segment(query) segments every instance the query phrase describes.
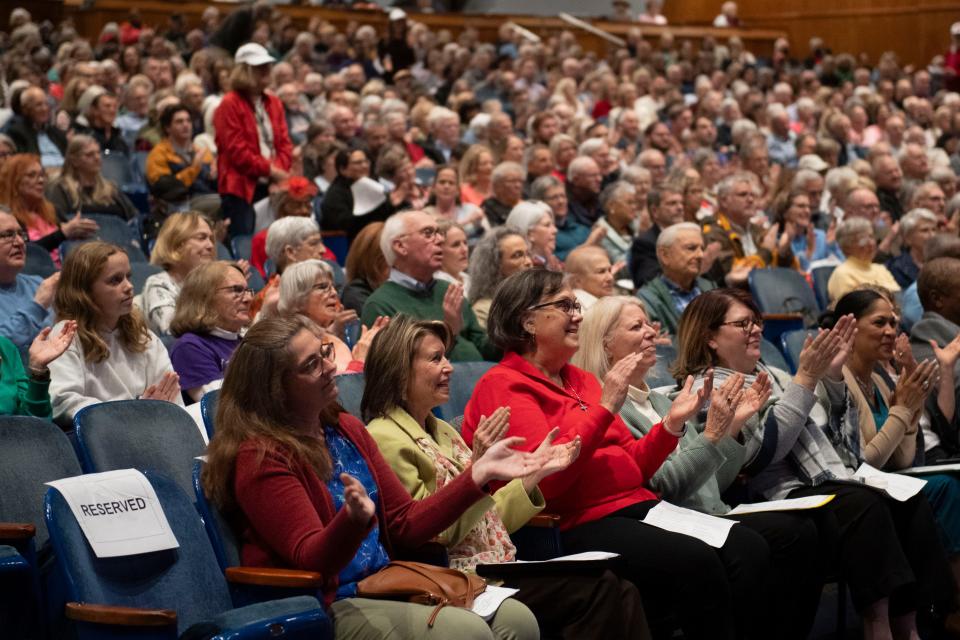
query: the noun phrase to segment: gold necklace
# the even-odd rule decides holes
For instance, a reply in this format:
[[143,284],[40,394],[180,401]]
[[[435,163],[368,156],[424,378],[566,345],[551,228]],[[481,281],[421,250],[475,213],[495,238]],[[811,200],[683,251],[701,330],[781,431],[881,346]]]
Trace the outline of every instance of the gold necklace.
[[579,408],[583,411],[587,411],[588,409],[587,405],[583,402],[579,395],[576,391],[573,386],[568,384],[564,379],[562,375],[560,375],[560,379],[562,383],[564,390],[566,390],[568,386],[571,392],[575,397],[579,405]]

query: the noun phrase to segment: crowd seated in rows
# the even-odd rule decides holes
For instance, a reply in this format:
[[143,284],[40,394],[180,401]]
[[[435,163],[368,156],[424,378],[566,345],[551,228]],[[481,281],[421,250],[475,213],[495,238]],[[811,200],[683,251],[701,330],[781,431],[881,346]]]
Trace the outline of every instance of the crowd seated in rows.
[[[224,14],[209,6],[196,26],[177,13],[150,25],[136,13],[96,34],[34,20],[26,9],[14,9],[0,55],[6,77],[0,91],[0,414],[36,416],[72,433],[81,410],[118,400],[193,415],[209,445],[199,481],[239,548],[239,565],[315,572],[334,637],[454,635],[472,638],[598,637],[807,638],[816,632],[824,583],[837,581],[841,608],[848,590],[866,639],[934,637],[960,629],[960,522],[956,472],[940,469],[911,498],[899,502],[854,477],[866,465],[896,475],[960,455],[957,395],[960,390],[960,23],[952,26],[948,54],[927,66],[834,52],[815,39],[808,54],[781,38],[767,57],[736,38],[675,39],[627,28],[624,44],[591,53],[571,30],[530,38],[506,24],[489,43],[468,21],[455,35],[393,8],[382,33],[368,24],[342,29],[320,16],[296,25],[283,8],[260,2]],[[474,573],[494,561],[517,592],[488,621],[463,609],[359,598],[358,583],[396,559],[437,552],[452,566]],[[833,495],[814,509],[739,514],[717,545],[647,523],[672,505],[724,519],[739,503]],[[551,540],[549,555],[608,550],[621,558],[546,578],[514,562],[540,532]],[[639,21],[662,25],[661,3],[647,2]],[[737,9],[726,2],[717,24],[738,26]],[[636,18],[617,0],[616,19]]]

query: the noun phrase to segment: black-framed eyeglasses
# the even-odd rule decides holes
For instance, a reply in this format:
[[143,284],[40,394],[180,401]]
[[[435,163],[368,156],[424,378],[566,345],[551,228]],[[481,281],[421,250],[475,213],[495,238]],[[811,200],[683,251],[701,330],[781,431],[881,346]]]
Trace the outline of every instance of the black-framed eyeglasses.
[[561,311],[569,316],[576,314],[581,314],[582,310],[582,306],[578,301],[567,298],[538,304],[529,307],[528,310],[535,310],[549,308],[554,308]]
[[754,317],[734,321],[724,322],[720,323],[720,326],[731,326],[740,329],[745,335],[749,335],[753,327],[755,326],[762,331],[764,324],[762,319]]
[[323,361],[332,361],[334,356],[335,346],[331,340],[327,342],[322,342],[319,351],[306,360],[299,368],[301,373],[309,375],[317,375],[323,371]]
[[253,289],[242,285],[235,285],[231,286],[219,287],[217,291],[227,291],[233,298],[238,299],[242,298],[244,294],[248,294],[252,297],[255,293]]
[[0,244],[4,244],[13,243],[15,237],[19,237],[25,244],[29,241],[29,237],[26,231],[18,229],[11,229],[6,231],[0,232]]
[[403,235],[411,235],[415,233],[420,235],[426,240],[431,240],[441,232],[437,226],[428,226],[413,232],[408,233]]

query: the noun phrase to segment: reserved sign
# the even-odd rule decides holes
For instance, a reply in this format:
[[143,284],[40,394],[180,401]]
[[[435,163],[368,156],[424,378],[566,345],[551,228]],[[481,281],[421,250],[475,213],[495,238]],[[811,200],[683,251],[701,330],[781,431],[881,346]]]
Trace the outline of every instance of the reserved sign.
[[134,555],[179,547],[152,486],[142,473],[134,469],[126,469],[61,479],[47,483],[63,495],[97,557],[103,558]]

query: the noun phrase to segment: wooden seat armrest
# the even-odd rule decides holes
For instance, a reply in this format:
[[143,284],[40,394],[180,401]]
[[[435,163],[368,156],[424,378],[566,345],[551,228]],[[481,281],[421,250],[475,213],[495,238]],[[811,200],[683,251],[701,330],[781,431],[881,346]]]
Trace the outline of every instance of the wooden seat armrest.
[[788,313],[763,313],[761,318],[765,321],[803,321],[804,315],[799,312],[790,312]]
[[36,532],[35,525],[27,523],[0,523],[0,539],[9,540],[27,540],[34,537]]
[[255,567],[228,567],[225,572],[228,582],[235,584],[241,584],[293,588],[321,588],[323,584],[323,578],[321,574],[316,572],[279,568]]
[[541,513],[532,517],[528,522],[526,526],[545,528],[559,528],[560,516],[553,514],[545,514]]
[[73,621],[110,625],[156,627],[175,626],[177,622],[177,615],[174,610],[164,609],[147,609],[74,602],[68,602],[65,607],[66,617]]

